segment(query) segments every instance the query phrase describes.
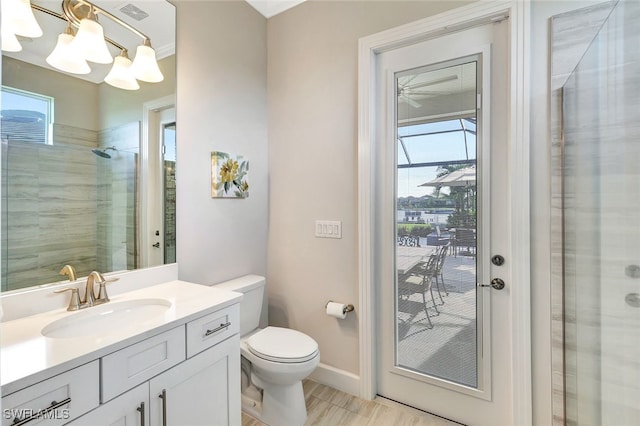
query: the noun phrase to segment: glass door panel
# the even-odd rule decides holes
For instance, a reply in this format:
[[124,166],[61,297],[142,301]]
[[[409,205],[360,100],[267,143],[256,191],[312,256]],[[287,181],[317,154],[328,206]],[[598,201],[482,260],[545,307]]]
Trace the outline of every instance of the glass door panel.
[[479,381],[479,352],[482,341],[479,310],[481,293],[477,291],[477,255],[478,191],[476,167],[477,150],[476,129],[478,125],[476,110],[477,94],[477,57],[472,57],[449,63],[396,73],[395,77],[397,101],[396,116],[397,153],[396,196],[396,299],[395,366],[421,376],[444,380],[475,389]]

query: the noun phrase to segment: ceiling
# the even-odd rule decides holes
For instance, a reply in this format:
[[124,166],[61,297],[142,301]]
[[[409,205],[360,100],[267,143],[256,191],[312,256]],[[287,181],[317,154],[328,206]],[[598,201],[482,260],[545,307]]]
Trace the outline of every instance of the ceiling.
[[295,6],[304,2],[306,0],[246,0],[247,2],[264,16],[267,18],[271,18],[271,17],[283,12]]
[[404,125],[471,117],[475,115],[476,103],[477,65],[474,59],[466,63],[433,69],[429,67],[425,69],[410,70],[397,74],[397,91],[398,99],[397,112],[399,125]]

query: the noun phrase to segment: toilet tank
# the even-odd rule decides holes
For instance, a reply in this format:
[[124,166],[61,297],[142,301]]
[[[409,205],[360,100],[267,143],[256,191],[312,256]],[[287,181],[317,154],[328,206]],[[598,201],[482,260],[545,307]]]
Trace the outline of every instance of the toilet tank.
[[264,295],[264,290],[266,282],[264,277],[256,275],[248,275],[213,285],[217,288],[242,293],[243,297],[240,303],[240,335],[242,336],[254,330],[259,327]]

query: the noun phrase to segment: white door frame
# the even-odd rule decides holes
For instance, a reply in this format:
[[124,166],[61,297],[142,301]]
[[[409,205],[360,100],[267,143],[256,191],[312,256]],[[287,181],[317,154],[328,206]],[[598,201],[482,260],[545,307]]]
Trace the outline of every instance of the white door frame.
[[140,206],[139,221],[140,225],[138,230],[140,261],[139,267],[144,268],[150,266],[155,266],[149,264],[149,252],[151,245],[151,237],[149,232],[153,208],[150,204],[150,189],[152,178],[151,173],[157,174],[161,172],[153,168],[149,155],[150,149],[150,136],[157,133],[157,129],[149,129],[154,121],[153,117],[159,111],[170,108],[175,107],[176,103],[176,99],[175,95],[169,95],[143,104],[142,125],[142,134],[140,146],[140,157],[139,162],[140,166],[139,181]]
[[532,425],[531,333],[529,179],[529,64],[530,60],[529,33],[530,2],[525,0],[501,1],[479,1],[473,4],[363,38],[359,42],[358,178],[359,256],[359,306],[360,396],[366,399],[372,399],[377,393],[376,363],[375,292],[373,279],[375,260],[373,252],[374,236],[374,195],[376,191],[374,184],[374,159],[376,144],[376,121],[375,72],[376,56],[381,53],[461,29],[489,22],[494,18],[508,15],[510,19],[510,79],[508,131],[509,164],[503,166],[508,168],[510,200],[508,214],[511,232],[509,246],[512,258],[508,265],[513,282],[507,285],[511,294],[512,348],[512,365],[513,423],[522,426]]

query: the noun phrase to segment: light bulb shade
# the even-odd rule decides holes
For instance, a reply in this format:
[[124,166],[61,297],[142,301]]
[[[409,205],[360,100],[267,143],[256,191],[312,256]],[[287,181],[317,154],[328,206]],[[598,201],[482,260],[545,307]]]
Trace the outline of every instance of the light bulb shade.
[[[3,15],[6,10],[8,13],[8,19],[12,22],[13,32],[17,35],[32,38],[37,38],[42,36],[43,32],[36,20],[31,7],[30,0],[11,0],[8,8],[3,11]],[[4,2],[7,0],[1,0]]]
[[10,16],[11,12],[10,8],[15,0],[2,0],[0,3],[0,27],[1,47],[2,51],[11,52],[17,52],[22,50],[22,47],[15,34]]
[[22,46],[14,33],[11,26],[5,19],[5,13],[3,9],[2,13],[2,17],[0,25],[1,27],[1,31],[0,36],[2,40],[1,45],[2,51],[11,52],[18,52],[22,50]]
[[113,66],[108,75],[106,76],[104,81],[112,86],[122,89],[129,90],[139,90],[139,85],[132,73],[131,67],[132,63],[128,57],[120,55],[115,58]]
[[113,58],[109,51],[104,38],[103,28],[97,21],[86,18],[81,20],[80,25],[72,45],[73,49],[81,53],[86,61],[104,64],[113,63]]
[[132,66],[133,74],[136,79],[147,82],[154,83],[162,81],[164,78],[158,66],[154,49],[151,47],[143,44],[137,47],[136,54]]
[[78,52],[73,49],[73,45],[72,43],[74,38],[72,34],[64,33],[58,35],[58,41],[52,53],[46,58],[46,62],[53,67],[63,71],[75,74],[88,74],[91,70],[89,66],[82,56]]

